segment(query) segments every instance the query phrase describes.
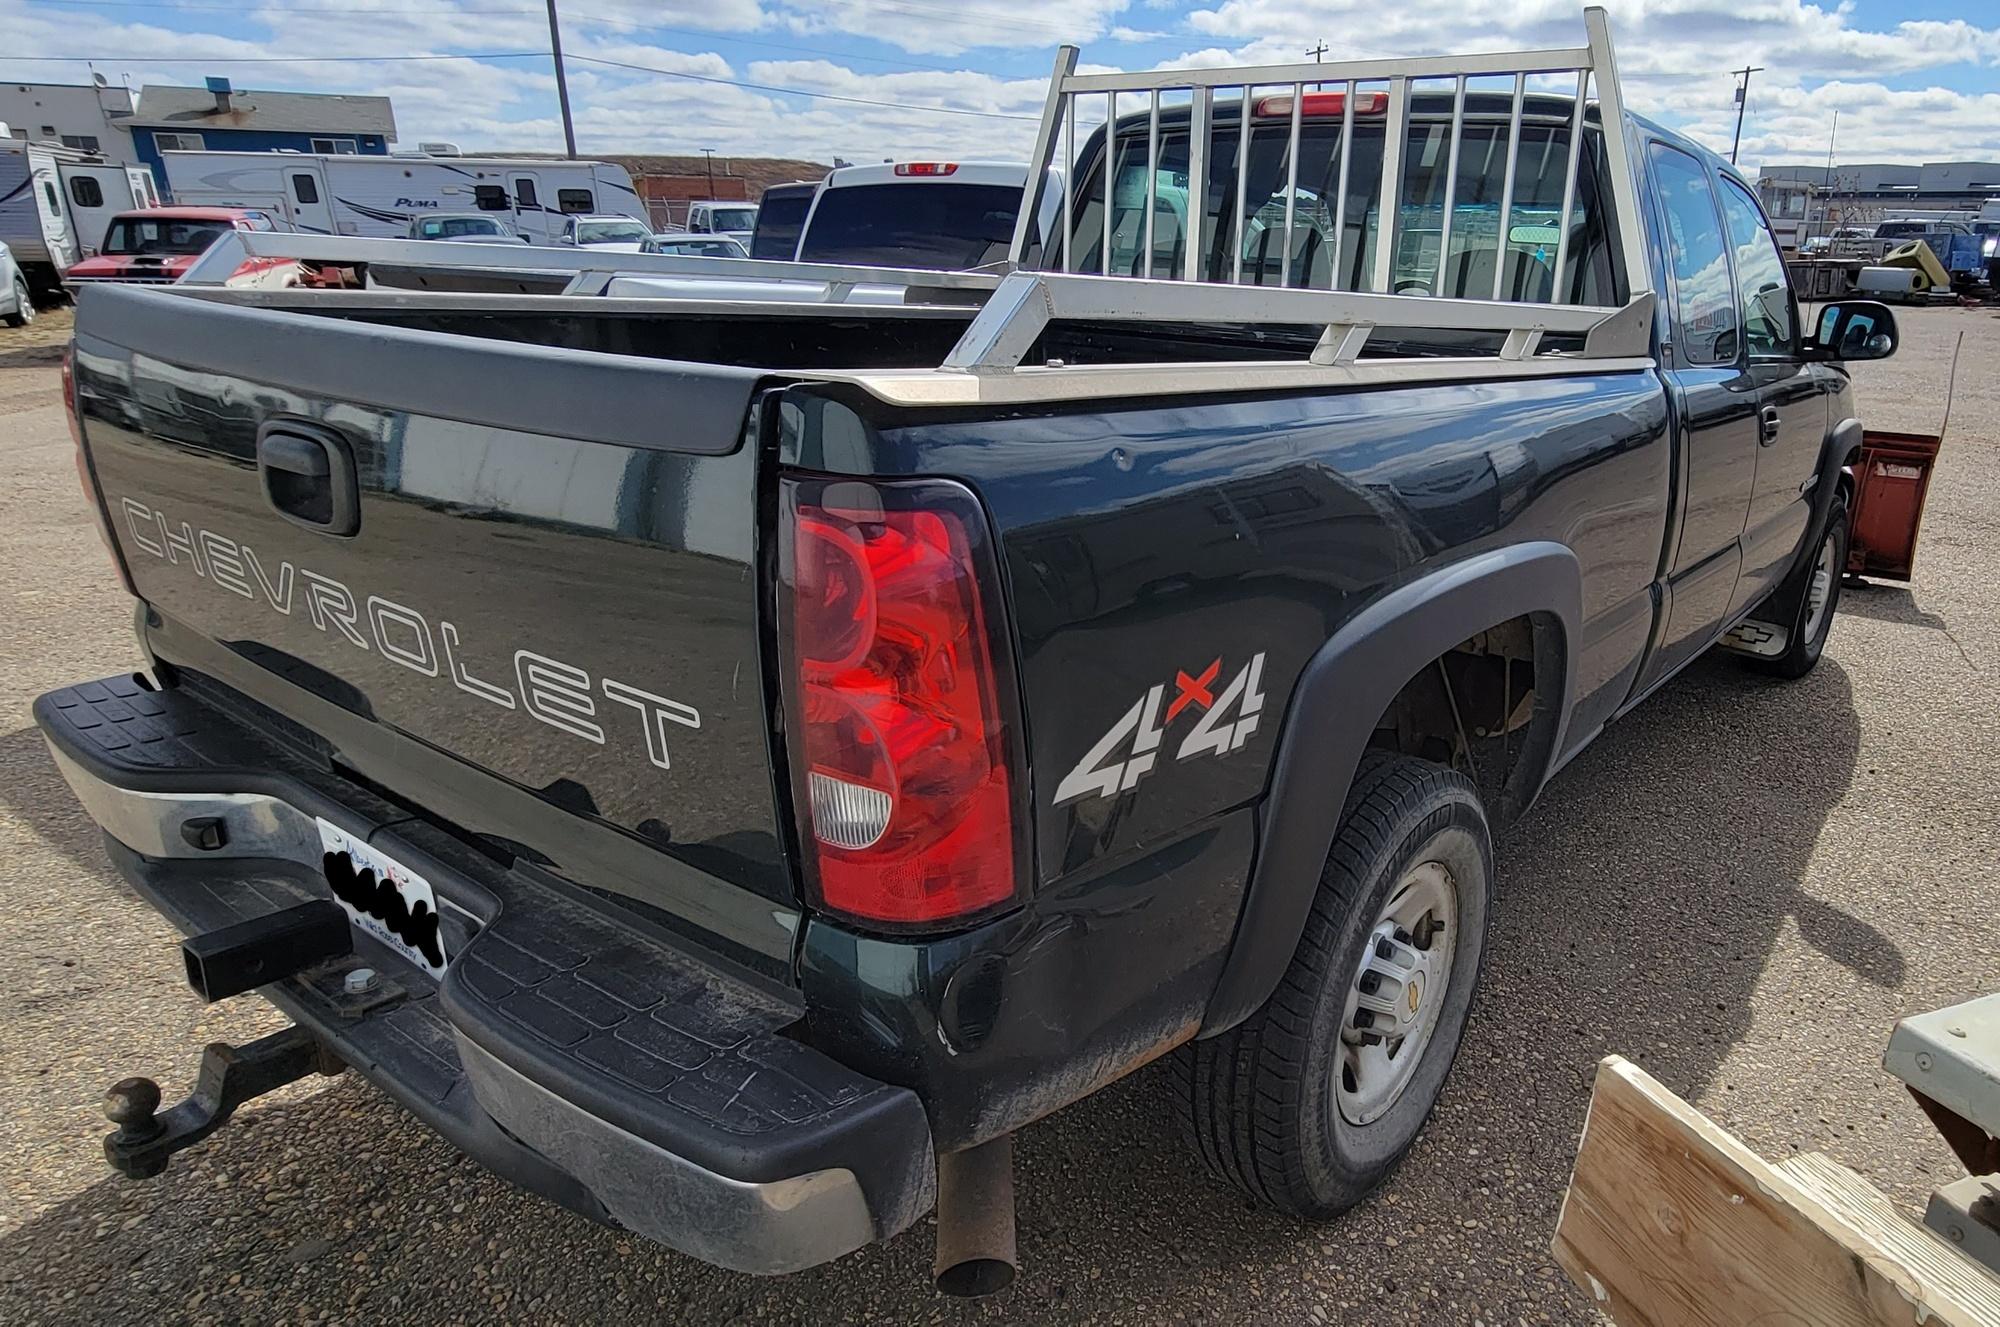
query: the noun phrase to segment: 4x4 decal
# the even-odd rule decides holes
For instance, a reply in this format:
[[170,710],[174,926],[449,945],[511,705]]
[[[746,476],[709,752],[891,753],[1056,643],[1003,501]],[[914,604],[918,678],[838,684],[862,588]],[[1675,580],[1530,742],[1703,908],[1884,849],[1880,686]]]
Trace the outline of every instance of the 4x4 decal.
[[1166,685],[1154,685],[1098,740],[1057,786],[1054,801],[1058,805],[1093,794],[1109,798],[1131,789],[1157,762],[1167,726],[1190,707],[1199,707],[1201,717],[1180,741],[1173,758],[1181,761],[1207,753],[1221,755],[1241,747],[1255,731],[1264,701],[1260,678],[1266,654],[1259,652],[1216,694],[1212,688],[1223,667],[1219,657],[1195,675],[1178,669],[1173,682],[1177,693],[1160,716]]

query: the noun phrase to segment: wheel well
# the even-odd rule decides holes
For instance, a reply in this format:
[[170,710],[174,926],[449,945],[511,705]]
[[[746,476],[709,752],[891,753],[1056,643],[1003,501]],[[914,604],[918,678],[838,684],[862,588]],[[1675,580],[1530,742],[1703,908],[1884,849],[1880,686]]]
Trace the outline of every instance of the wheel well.
[[1495,823],[1504,823],[1524,811],[1537,793],[1553,752],[1563,696],[1562,627],[1553,615],[1525,614],[1476,633],[1417,670],[1392,699],[1377,723],[1368,745],[1450,765],[1471,777]]

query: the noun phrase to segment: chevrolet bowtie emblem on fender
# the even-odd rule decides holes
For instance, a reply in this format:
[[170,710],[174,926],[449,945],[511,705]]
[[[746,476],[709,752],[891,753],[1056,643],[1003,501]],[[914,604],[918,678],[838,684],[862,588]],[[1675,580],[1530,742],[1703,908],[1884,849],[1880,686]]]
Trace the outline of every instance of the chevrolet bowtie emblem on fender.
[[1201,716],[1175,749],[1174,760],[1181,761],[1205,754],[1222,755],[1240,748],[1256,730],[1264,699],[1260,684],[1265,652],[1259,652],[1216,694],[1212,689],[1224,666],[1219,657],[1196,673],[1176,669],[1174,683],[1177,694],[1160,717],[1166,685],[1153,685],[1085,754],[1057,787],[1054,801],[1058,805],[1094,794],[1109,798],[1131,789],[1155,766],[1167,727],[1185,710],[1198,709]]

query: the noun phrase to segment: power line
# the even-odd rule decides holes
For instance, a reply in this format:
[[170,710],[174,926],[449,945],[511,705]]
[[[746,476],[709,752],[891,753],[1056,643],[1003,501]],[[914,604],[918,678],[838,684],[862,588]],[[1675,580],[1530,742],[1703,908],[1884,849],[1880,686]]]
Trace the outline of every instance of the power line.
[[[161,12],[227,12],[253,19],[286,14],[314,15],[331,14],[425,17],[495,16],[542,17],[543,10],[520,8],[415,8],[343,5],[262,6],[253,14],[247,14],[241,4],[195,2],[185,3],[153,3],[148,0],[30,0],[36,4],[115,8]],[[569,21],[601,24],[635,31],[667,33],[697,41],[727,44],[829,58],[825,49],[742,36],[726,32],[691,29],[604,14],[573,10],[565,16]],[[963,68],[843,51],[836,56],[839,63],[860,62],[921,71],[961,73]]]
[[543,50],[462,54],[378,55],[251,57],[231,56],[165,57],[154,54],[32,55],[0,55],[0,60],[43,62],[81,62],[159,64],[255,64],[412,62],[466,60],[480,61],[519,58],[548,58],[548,52]]
[[[516,8],[498,9],[444,8],[412,9],[353,6],[327,6],[310,5],[291,7],[268,7],[263,12],[309,14],[368,14],[457,16],[534,15],[542,11]],[[251,17],[240,4],[196,3],[146,3],[133,0],[30,0],[35,4],[115,8],[161,12],[190,11],[213,11],[228,12]]]
[[[202,64],[369,63],[397,61],[489,60],[527,58],[548,59],[548,51],[516,51],[458,55],[441,55],[214,57],[167,57],[127,54],[0,56],[0,60],[51,62],[78,62],[166,64]],[[718,77],[571,53],[565,59],[673,78],[826,101],[918,112],[1036,123],[1040,117],[968,108],[910,103],[856,97],[792,87]]]
[[[995,32],[1013,32],[1025,27],[1061,34],[1074,32],[1073,26],[1058,21],[1033,18],[978,8],[933,6],[902,0],[872,0],[872,8],[912,15],[951,19],[960,25]],[[526,8],[485,9],[433,8],[380,8],[360,6],[266,6],[261,13],[333,13],[434,15],[537,16],[543,11]],[[28,0],[32,4],[116,8],[170,12],[177,10],[245,13],[244,6],[195,0],[184,3],[157,3],[152,0]],[[598,21],[627,24],[648,28],[658,27],[640,21],[599,16]],[[692,31],[662,27],[665,31]],[[722,40],[722,34],[706,34]]]
[[567,58],[599,65],[718,85],[867,106],[973,117],[1038,123],[1040,117],[966,108],[916,104],[854,97],[673,70],[597,57],[571,54]]

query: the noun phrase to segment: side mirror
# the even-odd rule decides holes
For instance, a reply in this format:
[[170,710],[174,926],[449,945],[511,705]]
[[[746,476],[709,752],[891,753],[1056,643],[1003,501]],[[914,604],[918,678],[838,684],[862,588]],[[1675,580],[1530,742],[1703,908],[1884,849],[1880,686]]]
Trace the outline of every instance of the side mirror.
[[1844,300],[1821,305],[1814,333],[1806,347],[1810,357],[1826,361],[1883,360],[1893,354],[1900,341],[1893,312],[1883,303],[1861,300]]

